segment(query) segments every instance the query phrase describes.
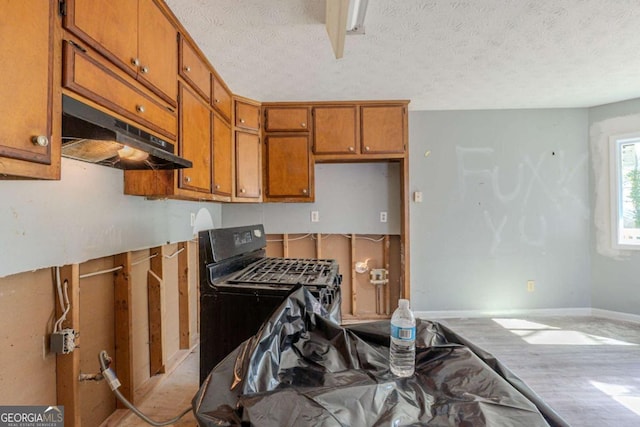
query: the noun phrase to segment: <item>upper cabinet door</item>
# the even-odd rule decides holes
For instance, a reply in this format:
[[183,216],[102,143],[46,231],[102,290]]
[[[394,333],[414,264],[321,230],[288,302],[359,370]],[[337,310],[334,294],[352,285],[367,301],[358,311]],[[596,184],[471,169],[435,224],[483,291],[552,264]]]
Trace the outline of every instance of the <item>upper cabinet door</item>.
[[[52,76],[53,64],[53,23],[54,5],[58,2],[46,1],[38,2],[37,8],[32,2],[5,0],[1,3],[0,24],[0,55],[5,61],[0,82],[0,117],[2,117],[2,130],[0,134],[0,174],[40,178],[51,178],[45,175],[49,167],[41,165],[52,165],[52,124],[53,80]],[[28,163],[17,162],[3,159],[13,159],[40,164],[32,166]]]
[[179,73],[208,103],[210,99],[211,87],[211,76],[208,67],[199,56],[188,40],[181,36],[180,39],[180,66]]
[[314,125],[314,154],[356,154],[358,147],[357,106],[328,106],[326,107],[314,107],[313,113]]
[[67,13],[64,22],[64,27],[115,64],[136,78],[154,93],[173,106],[177,106],[177,30],[153,0],[68,0]]
[[251,133],[236,131],[236,137],[235,141],[236,145],[235,151],[236,157],[236,197],[241,198],[260,198],[261,194],[260,185],[261,164],[260,147],[260,141],[259,136]]
[[260,107],[239,101],[236,101],[235,106],[235,123],[236,127],[244,128],[254,130],[258,130],[260,126]]
[[212,105],[217,111],[221,113],[224,118],[229,121],[231,120],[232,100],[232,96],[228,89],[224,85],[215,75],[212,75]]
[[405,131],[406,107],[402,105],[395,105],[391,106],[361,106],[362,135],[361,148],[363,154],[374,154],[403,153],[405,150]]
[[192,161],[194,167],[180,170],[180,188],[188,189],[207,193],[211,193],[211,140],[210,111],[208,105],[198,96],[185,86],[180,84],[179,144],[181,156]]
[[265,194],[267,198],[286,198],[291,200],[312,201],[314,196],[311,184],[311,171],[313,167],[311,160],[308,134],[290,134],[289,135],[267,136],[265,144]]
[[139,0],[138,53],[140,64],[138,68],[138,78],[160,96],[167,95],[169,101],[175,100],[177,93],[177,30],[155,3],[151,0]]
[[301,132],[308,131],[309,127],[309,108],[305,107],[265,107],[265,114],[266,118],[265,125],[265,130],[269,132],[286,131],[299,131]]
[[139,61],[138,54],[138,0],[67,0],[67,12],[64,22],[65,28],[83,40],[91,47],[101,53],[111,61],[129,72],[133,75],[137,74]]
[[232,186],[232,136],[231,127],[224,120],[214,113],[212,122],[213,128],[213,193],[223,196],[231,196]]

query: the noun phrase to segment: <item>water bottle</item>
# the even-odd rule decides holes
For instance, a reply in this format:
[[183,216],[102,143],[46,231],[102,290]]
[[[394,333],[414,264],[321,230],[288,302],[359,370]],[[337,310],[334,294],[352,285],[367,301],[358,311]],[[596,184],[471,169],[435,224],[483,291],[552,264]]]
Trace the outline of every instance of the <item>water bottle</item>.
[[415,348],[416,326],[415,318],[410,309],[409,300],[404,299],[400,299],[398,303],[398,307],[394,312],[391,319],[390,367],[391,372],[395,375],[401,377],[408,377],[414,374],[415,368]]

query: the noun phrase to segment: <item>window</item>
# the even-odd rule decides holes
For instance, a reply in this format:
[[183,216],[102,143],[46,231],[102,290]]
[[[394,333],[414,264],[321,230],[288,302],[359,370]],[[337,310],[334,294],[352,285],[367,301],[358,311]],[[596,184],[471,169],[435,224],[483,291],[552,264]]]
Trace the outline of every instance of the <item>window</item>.
[[611,182],[612,230],[613,246],[622,249],[635,249],[640,250],[640,133],[635,134],[612,136],[610,140],[610,153],[611,165],[610,170]]

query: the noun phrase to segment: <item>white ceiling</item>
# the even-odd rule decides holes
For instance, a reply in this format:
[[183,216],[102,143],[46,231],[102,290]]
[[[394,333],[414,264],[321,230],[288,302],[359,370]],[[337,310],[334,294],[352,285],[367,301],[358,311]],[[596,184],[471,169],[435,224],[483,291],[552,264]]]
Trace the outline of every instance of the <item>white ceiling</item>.
[[411,110],[578,107],[591,106],[640,97],[640,0],[370,0],[365,22],[366,34],[362,36],[347,36],[343,59],[335,59],[324,25],[324,0],[165,0],[234,93],[263,101],[398,99],[411,99]]

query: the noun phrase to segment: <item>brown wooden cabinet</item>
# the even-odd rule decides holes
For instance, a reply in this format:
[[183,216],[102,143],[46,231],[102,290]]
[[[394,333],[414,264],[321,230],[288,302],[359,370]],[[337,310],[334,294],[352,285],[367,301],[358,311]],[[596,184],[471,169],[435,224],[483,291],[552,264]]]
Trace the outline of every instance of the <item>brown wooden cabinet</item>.
[[261,196],[261,181],[260,183],[261,169],[260,138],[257,134],[240,131],[236,131],[235,136],[235,148],[236,186],[235,197],[245,199],[259,199]]
[[231,121],[232,99],[231,93],[221,80],[214,74],[212,74],[212,79],[211,88],[212,86],[211,104],[227,121]]
[[235,105],[235,126],[240,128],[258,131],[260,128],[260,107],[256,105],[236,100]]
[[233,162],[232,145],[232,135],[231,126],[222,118],[217,113],[213,113],[212,119],[213,135],[213,193],[222,196],[232,196],[232,166]]
[[211,193],[211,187],[212,175],[211,170],[212,148],[210,111],[207,104],[181,82],[180,86],[179,121],[179,141],[180,155],[193,162],[193,168],[179,169],[179,187],[206,193]]
[[314,200],[314,193],[312,181],[313,173],[309,136],[304,134],[279,134],[266,136],[264,152],[265,176],[265,199],[273,201],[293,201],[310,202]]
[[159,3],[154,0],[67,0],[64,24],[65,28],[146,86],[165,101],[175,107],[177,95],[177,29],[164,13]]
[[108,61],[96,54],[66,40],[63,47],[63,87],[71,90],[87,98],[164,136],[172,140],[176,138],[177,121],[175,112],[153,95],[142,89],[130,76],[114,66]]
[[314,139],[313,150],[315,154],[344,154],[351,155],[359,153],[359,145],[358,108],[354,105],[346,105],[344,106],[317,106],[313,108],[313,119]]
[[361,147],[361,152],[365,154],[379,154],[404,153],[406,149],[406,106],[402,105],[365,105],[361,107],[361,126],[362,130]]
[[301,132],[308,131],[310,127],[309,114],[310,109],[307,107],[267,107],[264,109],[265,123],[264,127],[266,132],[292,131]]
[[208,66],[199,56],[195,49],[185,37],[181,34],[180,38],[179,61],[179,75],[193,87],[200,95],[204,99],[209,103],[211,90],[211,75]]
[[[33,2],[11,1],[4,1],[0,18],[0,54],[5,62],[3,66],[3,76],[0,80],[0,117],[2,117],[2,129],[0,133],[0,177],[6,176],[51,179],[58,179],[60,172],[60,144],[59,137],[54,138],[52,119],[54,108],[54,93],[59,94],[59,88],[54,91],[54,18],[57,8],[57,1],[43,1],[35,8]],[[56,98],[56,106],[61,102]]]

